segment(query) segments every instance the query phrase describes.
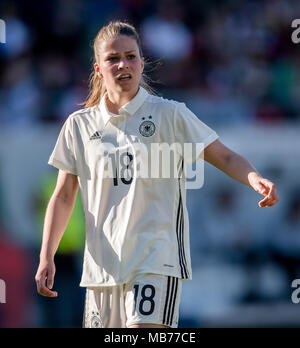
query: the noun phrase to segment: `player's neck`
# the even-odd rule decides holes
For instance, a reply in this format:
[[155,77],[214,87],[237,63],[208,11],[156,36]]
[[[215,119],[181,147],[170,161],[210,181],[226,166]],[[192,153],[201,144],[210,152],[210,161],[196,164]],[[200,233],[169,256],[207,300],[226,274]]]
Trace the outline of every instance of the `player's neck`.
[[138,91],[138,90],[133,93],[123,94],[113,93],[109,91],[107,91],[106,102],[106,104],[108,111],[114,114],[119,114],[119,110],[131,100],[134,98]]

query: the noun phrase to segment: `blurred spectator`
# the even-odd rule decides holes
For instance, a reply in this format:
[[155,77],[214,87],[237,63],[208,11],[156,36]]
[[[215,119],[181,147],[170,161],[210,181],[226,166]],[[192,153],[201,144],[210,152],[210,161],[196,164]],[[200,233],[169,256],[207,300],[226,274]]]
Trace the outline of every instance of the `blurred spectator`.
[[36,78],[34,71],[32,62],[30,58],[19,58],[11,61],[7,66],[2,78],[2,85],[0,89],[0,98],[2,106],[0,108],[0,122],[3,127],[11,128],[15,129],[20,127],[25,128],[34,126],[38,121],[40,91],[38,89]]
[[202,254],[199,259],[201,260],[200,265],[206,263],[205,259],[212,260],[221,266],[230,265],[235,269],[239,269],[244,276],[241,281],[241,290],[237,300],[243,303],[265,300],[264,295],[261,291],[264,285],[264,280],[260,277],[263,271],[263,267],[269,262],[268,254],[265,245],[265,239],[258,225],[255,221],[250,220],[252,215],[240,209],[240,201],[235,188],[231,186],[226,187],[220,187],[214,191],[211,204],[207,204],[206,210],[201,217],[200,227],[192,225],[193,230],[199,230],[199,239],[195,238],[192,245],[192,249],[195,253],[195,248],[199,245],[198,249]]
[[[6,303],[0,304],[0,328],[23,328],[30,327],[34,321],[32,310],[33,307],[32,288],[33,281],[31,272],[32,268],[32,260],[28,252],[16,243],[16,241],[9,238],[9,231],[4,229],[0,220],[0,278],[5,282],[6,290]],[[32,312],[31,316],[27,315]]]
[[270,253],[273,261],[280,265],[287,275],[286,283],[286,291],[284,295],[286,300],[290,294],[291,284],[294,279],[300,279],[300,200],[300,189],[292,191],[284,220],[279,224],[274,224],[271,226],[272,230],[270,234],[270,239],[269,243]]
[[195,77],[195,67],[191,59],[193,44],[193,37],[191,31],[184,23],[185,7],[177,0],[165,0],[156,2],[156,12],[151,16],[145,18],[141,25],[141,31],[142,41],[145,47],[144,54],[154,60],[159,61],[164,63],[162,69],[158,71],[159,76],[155,77],[154,80],[161,82],[169,88],[174,89],[179,87],[183,88],[191,86]]
[[24,328],[31,327],[35,320],[34,307],[33,292],[35,288],[32,271],[33,267],[33,260],[29,250],[25,249],[16,239],[11,237],[12,233],[5,227],[2,219],[4,216],[4,209],[5,200],[3,186],[1,167],[0,165],[0,279],[5,282],[6,303],[0,303],[0,328]]
[[[183,88],[186,94],[195,94],[216,113],[220,103],[226,107],[228,117],[218,117],[218,125],[229,125],[242,121],[254,121],[270,124],[299,119],[300,109],[298,84],[300,68],[297,48],[291,40],[291,22],[300,6],[292,0],[228,2],[219,3],[176,0],[151,1],[121,0],[99,2],[90,0],[60,1],[42,4],[35,0],[31,0],[26,3],[4,0],[1,4],[2,17],[7,22],[7,43],[0,46],[0,122],[2,127],[10,127],[13,113],[17,126],[49,122],[60,122],[68,116],[61,114],[67,110],[74,110],[73,101],[79,96],[81,102],[86,94],[88,77],[91,67],[91,38],[104,22],[117,17],[129,21],[139,26],[146,57],[164,62],[157,79],[166,87],[170,95]],[[246,107],[238,111],[240,104]]]
[[6,30],[6,41],[5,45],[2,45],[0,53],[2,53],[7,60],[16,58],[26,51],[30,50],[32,43],[33,39],[30,33],[28,26],[19,18],[13,16],[5,18]]
[[143,37],[143,41],[148,53],[153,57],[170,61],[179,61],[190,56],[192,47],[192,36],[190,31],[183,22],[184,7],[176,0],[162,0],[157,3],[157,13],[152,17],[146,18],[142,25],[141,32]]

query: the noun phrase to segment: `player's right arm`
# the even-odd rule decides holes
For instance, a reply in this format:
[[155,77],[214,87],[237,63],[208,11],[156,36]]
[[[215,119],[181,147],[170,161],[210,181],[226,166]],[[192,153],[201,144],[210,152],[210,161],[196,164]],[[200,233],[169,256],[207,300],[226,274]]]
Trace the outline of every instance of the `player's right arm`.
[[51,291],[54,281],[55,270],[54,257],[64,232],[67,226],[74,207],[79,186],[77,176],[63,171],[59,170],[56,186],[54,191],[49,201],[46,211],[43,230],[43,236],[40,257],[40,263],[35,278],[38,293],[44,296],[53,297],[57,296],[57,291]]

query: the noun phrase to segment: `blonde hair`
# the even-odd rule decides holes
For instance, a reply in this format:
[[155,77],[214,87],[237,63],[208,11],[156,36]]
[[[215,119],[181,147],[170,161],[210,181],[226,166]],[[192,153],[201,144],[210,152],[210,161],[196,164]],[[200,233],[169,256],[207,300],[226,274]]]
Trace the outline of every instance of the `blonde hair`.
[[[102,41],[111,39],[116,38],[121,35],[128,36],[134,38],[138,46],[140,56],[143,57],[140,39],[135,27],[125,22],[117,21],[112,21],[102,28],[97,34],[94,40],[93,46],[94,54],[94,63],[99,62],[99,47]],[[90,76],[89,81],[89,93],[87,98],[85,102],[81,103],[85,108],[94,106],[98,104],[105,93],[106,89],[103,79],[102,79],[93,71]],[[144,88],[151,94],[155,94],[155,93],[146,81],[151,79],[143,72],[140,82],[140,86]]]

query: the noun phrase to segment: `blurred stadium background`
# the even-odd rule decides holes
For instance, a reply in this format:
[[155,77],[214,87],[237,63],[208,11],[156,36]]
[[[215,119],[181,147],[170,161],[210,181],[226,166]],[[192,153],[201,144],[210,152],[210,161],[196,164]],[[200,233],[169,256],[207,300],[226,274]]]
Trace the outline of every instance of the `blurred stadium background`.
[[292,303],[292,280],[300,277],[300,136],[300,46],[292,42],[292,21],[300,16],[300,2],[289,0],[226,0],[222,1],[202,0],[80,0],[26,1],[0,0],[0,18],[6,22],[6,44],[0,44],[0,278],[6,282],[6,304],[0,304],[0,327],[81,327],[84,291],[78,287],[81,273],[83,236],[82,213],[79,199],[56,259],[57,272],[54,287],[59,293],[58,299],[47,299],[37,295],[34,280],[38,262],[43,216],[57,173],[47,163],[62,124],[69,114],[76,110],[87,95],[87,81],[92,68],[92,41],[100,27],[111,19],[127,20],[137,27],[141,35],[145,56],[150,62],[149,73],[158,94],[183,102],[202,120],[217,131],[225,144],[249,159],[262,174],[277,183],[280,200],[276,207],[260,209],[257,204],[260,197],[247,187],[237,183],[209,165],[205,166],[205,185],[201,190],[188,190],[188,204],[190,219],[193,281],[184,283],[180,312],[180,327],[300,327],[300,305]]

